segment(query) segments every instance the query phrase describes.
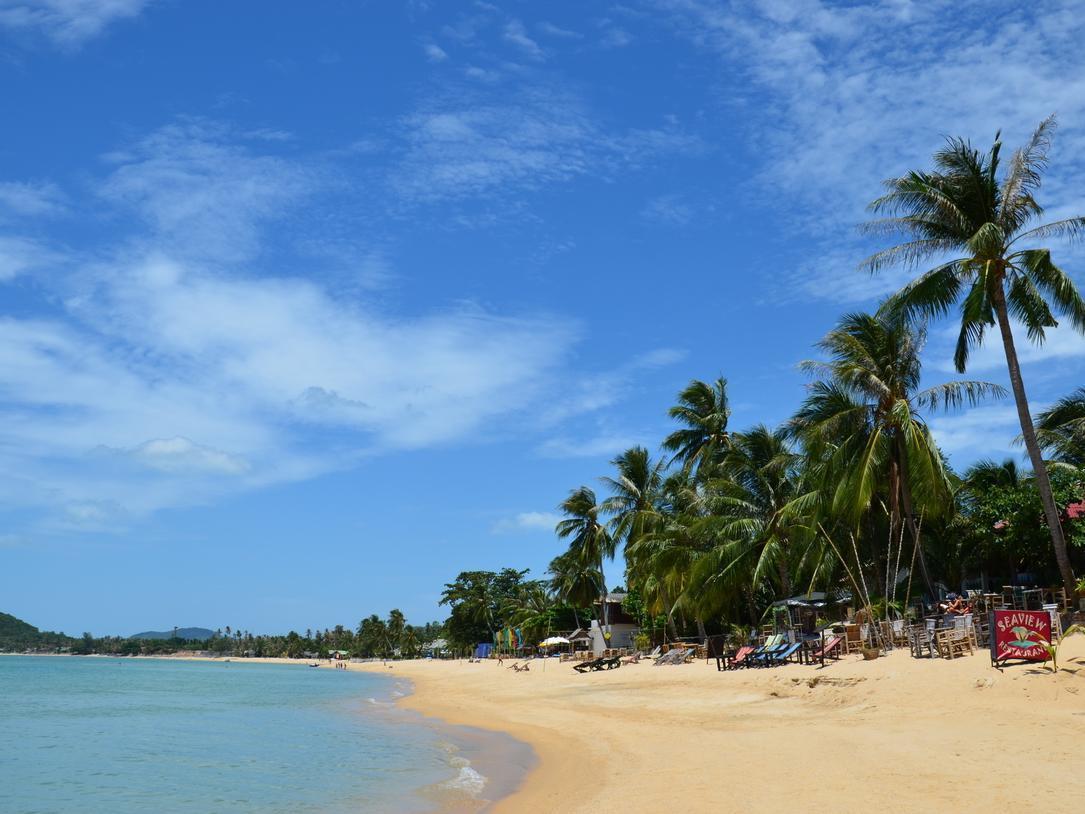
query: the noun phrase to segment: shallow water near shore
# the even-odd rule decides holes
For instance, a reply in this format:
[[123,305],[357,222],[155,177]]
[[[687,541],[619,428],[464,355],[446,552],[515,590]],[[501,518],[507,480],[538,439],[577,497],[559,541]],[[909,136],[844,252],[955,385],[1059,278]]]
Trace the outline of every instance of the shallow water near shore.
[[8,814],[58,814],[70,812],[161,812],[183,814],[214,811],[249,812],[374,812],[479,811],[490,801],[512,791],[531,759],[528,747],[498,735],[446,726],[394,708],[394,700],[411,688],[390,676],[289,665],[77,657],[7,657],[0,659],[0,810]]

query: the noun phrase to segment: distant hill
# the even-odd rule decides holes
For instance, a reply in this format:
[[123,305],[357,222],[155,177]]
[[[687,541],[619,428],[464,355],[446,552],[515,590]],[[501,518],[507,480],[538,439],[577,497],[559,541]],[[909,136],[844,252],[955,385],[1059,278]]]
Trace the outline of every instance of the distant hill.
[[21,651],[26,649],[53,648],[64,646],[69,646],[75,641],[63,634],[41,631],[37,628],[9,614],[0,613],[0,650],[10,650]]
[[128,638],[133,639],[166,640],[176,637],[185,640],[197,640],[204,641],[209,639],[214,635],[214,631],[205,628],[193,627],[187,627],[166,631],[147,631],[135,634]]
[[10,639],[17,640],[34,640],[39,634],[39,630],[35,627],[9,614],[4,613],[0,613],[0,640]]

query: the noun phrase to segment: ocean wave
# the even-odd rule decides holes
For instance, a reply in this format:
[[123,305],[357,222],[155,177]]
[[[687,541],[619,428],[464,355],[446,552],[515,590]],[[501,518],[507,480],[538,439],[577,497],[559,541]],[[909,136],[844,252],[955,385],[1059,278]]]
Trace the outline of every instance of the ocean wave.
[[443,788],[468,794],[473,797],[479,797],[487,784],[487,778],[468,765],[462,765],[455,777],[441,784]]

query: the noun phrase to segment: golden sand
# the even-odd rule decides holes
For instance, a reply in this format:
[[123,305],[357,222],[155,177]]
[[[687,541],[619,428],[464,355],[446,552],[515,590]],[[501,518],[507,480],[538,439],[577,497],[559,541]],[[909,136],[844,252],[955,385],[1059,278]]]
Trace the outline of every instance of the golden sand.
[[531,662],[531,672],[517,673],[495,662],[423,661],[350,665],[410,679],[416,688],[401,704],[445,721],[506,732],[534,746],[540,762],[516,793],[495,805],[495,812],[592,812],[765,811],[888,812],[1013,810],[1018,811],[1066,811],[1081,807],[1085,784],[1080,758],[1085,742],[1085,635],[1063,644],[1058,675],[1036,664],[993,669],[985,651],[951,661],[913,659],[903,650],[870,662],[851,655],[822,668],[798,665],[721,673],[703,662],[671,667],[643,663],[583,676],[555,660]]

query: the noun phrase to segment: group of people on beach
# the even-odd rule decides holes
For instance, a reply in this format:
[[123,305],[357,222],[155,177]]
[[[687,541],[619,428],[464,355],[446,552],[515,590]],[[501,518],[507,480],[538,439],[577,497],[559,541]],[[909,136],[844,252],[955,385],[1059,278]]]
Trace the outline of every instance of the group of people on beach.
[[948,593],[944,602],[939,603],[939,608],[944,614],[955,615],[964,615],[972,612],[972,607],[965,597],[955,593]]

